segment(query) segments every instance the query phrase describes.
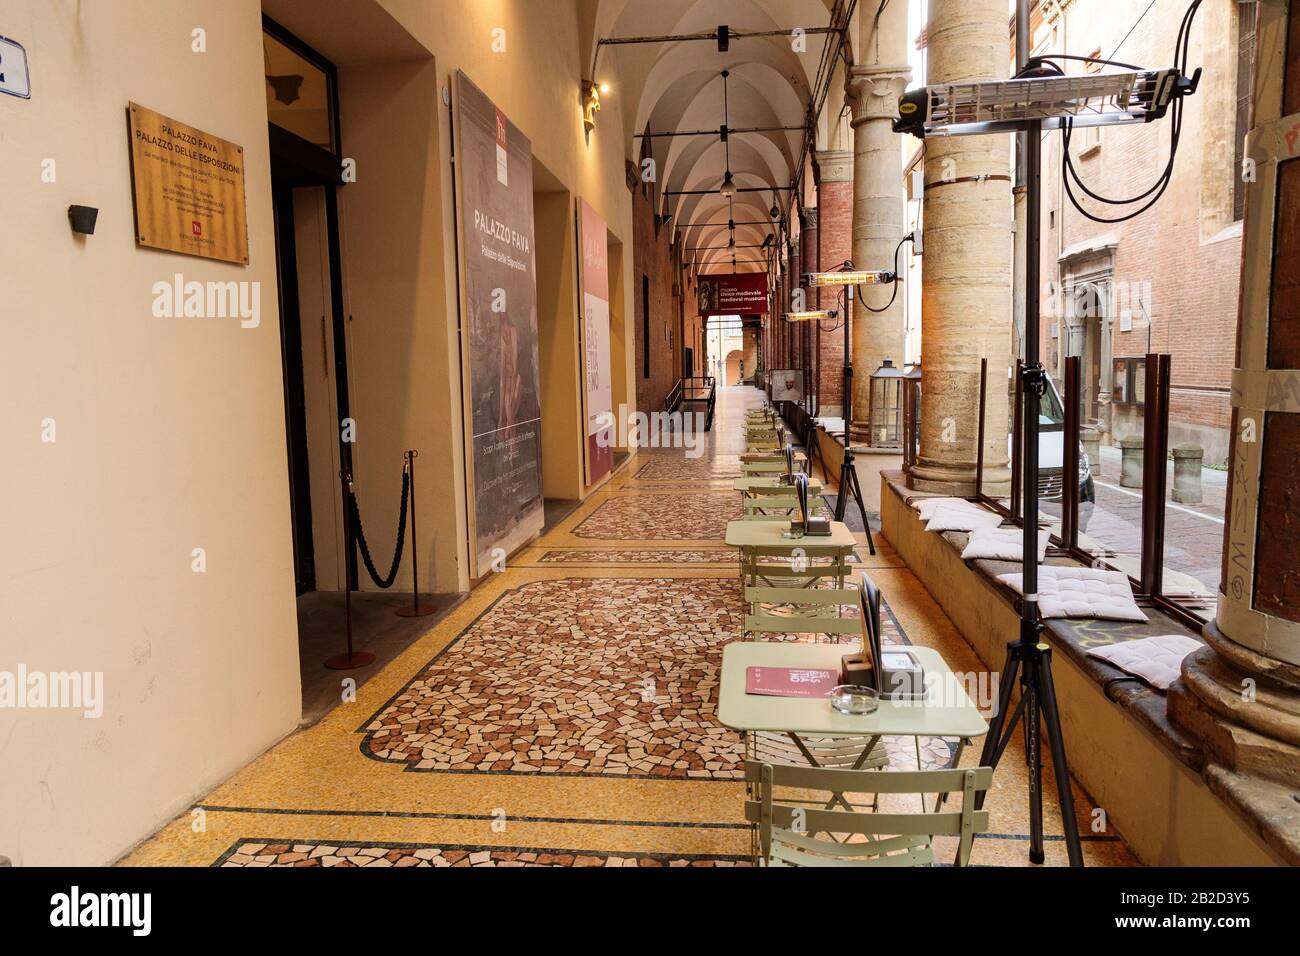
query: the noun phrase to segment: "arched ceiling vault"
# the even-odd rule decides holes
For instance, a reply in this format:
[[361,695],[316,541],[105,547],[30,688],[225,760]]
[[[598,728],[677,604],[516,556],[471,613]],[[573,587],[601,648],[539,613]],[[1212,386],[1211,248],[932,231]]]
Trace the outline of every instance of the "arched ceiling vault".
[[[688,260],[730,269],[728,218],[735,218],[737,247],[760,246],[776,229],[770,209],[789,210],[790,190],[802,163],[805,131],[825,48],[839,42],[829,34],[795,32],[826,28],[849,8],[851,0],[591,0],[589,63],[597,64],[593,80],[612,84],[611,96],[623,97],[624,136],[629,160],[654,159],[656,184]],[[711,40],[661,40],[657,38],[711,33],[724,23],[735,34],[778,32],[770,37],[735,37],[725,53]],[[718,193],[729,167],[739,191],[730,202]],[[656,37],[655,42],[599,46],[602,39]],[[846,56],[851,58],[860,10],[846,30]],[[737,260],[764,258],[761,248],[739,248]],[[639,137],[640,133],[698,133],[705,135]],[[717,132],[724,123],[733,131],[724,144]],[[738,263],[739,271],[753,271],[763,267]],[[727,107],[724,120],[724,69]]]

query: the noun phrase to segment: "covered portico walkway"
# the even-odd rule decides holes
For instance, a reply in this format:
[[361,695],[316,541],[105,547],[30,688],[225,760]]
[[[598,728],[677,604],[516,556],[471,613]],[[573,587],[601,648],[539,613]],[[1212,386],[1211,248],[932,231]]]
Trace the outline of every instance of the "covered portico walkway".
[[[124,863],[240,866],[435,865],[748,866],[749,830],[743,820],[742,741],[716,720],[718,670],[724,644],[739,639],[742,609],[735,554],[722,543],[726,524],[741,512],[731,481],[739,472],[743,413],[763,400],[754,388],[721,391],[717,421],[699,458],[681,449],[646,450],[632,458],[615,480],[496,575],[368,682],[314,726],[284,739],[128,855]],[[859,558],[886,596],[886,639],[936,648],[956,673],[985,669],[922,585],[881,537],[871,558],[862,535]],[[1028,824],[1023,752],[1017,738],[997,771],[987,806],[992,814],[991,833],[976,840],[973,864],[1026,866]],[[1079,824],[1088,865],[1134,865],[1135,860],[1115,831],[1093,832],[1094,804],[1076,787]],[[1046,794],[1047,863],[1066,863],[1055,800]],[[926,769],[950,764],[957,741],[923,739],[920,757]],[[911,741],[890,742],[891,769],[915,769],[916,757]],[[979,747],[967,749],[961,763],[975,765]]]

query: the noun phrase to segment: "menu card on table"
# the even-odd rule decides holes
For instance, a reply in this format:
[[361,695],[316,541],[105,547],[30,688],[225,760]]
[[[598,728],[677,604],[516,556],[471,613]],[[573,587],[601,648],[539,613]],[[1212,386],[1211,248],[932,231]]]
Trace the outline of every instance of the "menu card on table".
[[821,669],[765,667],[752,666],[747,668],[746,681],[746,693],[750,695],[807,698],[828,697],[841,680],[838,671]]

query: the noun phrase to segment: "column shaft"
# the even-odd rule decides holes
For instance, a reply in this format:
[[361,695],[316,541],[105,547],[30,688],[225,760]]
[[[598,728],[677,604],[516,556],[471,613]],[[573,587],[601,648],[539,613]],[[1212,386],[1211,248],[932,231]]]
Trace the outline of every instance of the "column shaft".
[[[895,252],[903,236],[905,204],[900,137],[891,130],[897,114],[897,104],[909,81],[911,71],[905,66],[852,66],[847,77],[848,98],[853,110],[854,152],[853,261],[858,270],[894,270]],[[900,368],[904,360],[904,290],[890,286],[864,287],[862,297],[856,304],[853,329],[854,402],[850,438],[856,444],[876,444],[881,438],[871,434],[871,376],[888,357]],[[874,313],[868,307],[885,311]]]
[[[981,359],[988,359],[984,488],[988,493],[1004,493],[1009,487],[1007,370],[1011,354],[1012,307],[1013,213],[1010,173],[1011,135],[997,134],[984,136],[936,137],[927,140],[925,168],[922,361],[923,365],[921,444],[919,459],[909,475],[909,485],[919,490],[969,494],[974,490],[977,459],[979,376]],[[1005,79],[1008,72],[1008,12],[1005,0],[933,0],[929,28],[929,83]]]

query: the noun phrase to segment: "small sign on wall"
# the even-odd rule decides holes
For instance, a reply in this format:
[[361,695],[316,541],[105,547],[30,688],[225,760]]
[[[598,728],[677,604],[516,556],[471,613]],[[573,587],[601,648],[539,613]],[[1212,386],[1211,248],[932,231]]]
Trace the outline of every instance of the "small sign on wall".
[[0,35],[0,92],[28,100],[31,94],[30,77],[26,51],[20,43]]
[[128,109],[131,140],[131,154],[137,243],[146,247],[241,264],[249,262],[243,149],[239,146],[131,102]]

